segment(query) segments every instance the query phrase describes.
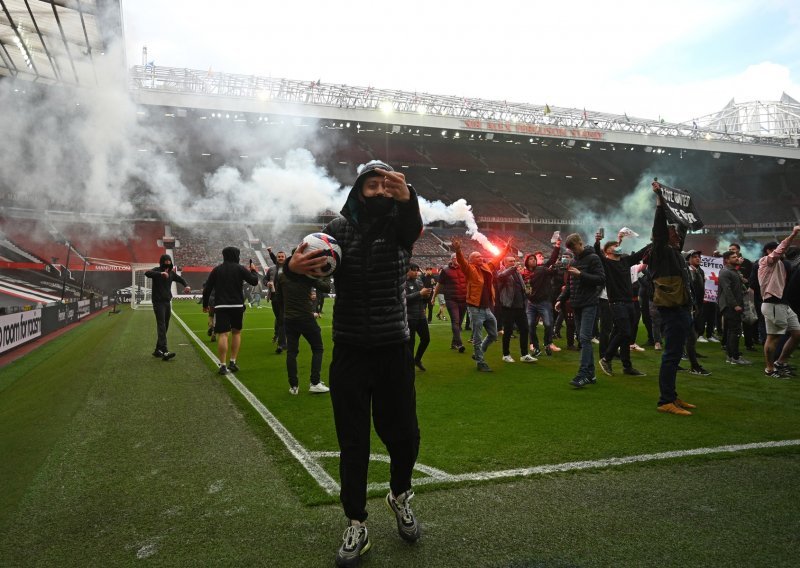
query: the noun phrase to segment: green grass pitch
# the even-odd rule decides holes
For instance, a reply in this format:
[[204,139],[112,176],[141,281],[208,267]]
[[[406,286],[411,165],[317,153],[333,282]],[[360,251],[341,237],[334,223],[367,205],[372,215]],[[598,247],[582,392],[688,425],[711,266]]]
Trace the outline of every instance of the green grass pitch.
[[[470,357],[449,350],[449,325],[434,319],[425,372],[417,375],[417,399],[422,440],[419,463],[451,476],[434,484],[426,471],[417,471],[417,509],[424,526],[424,539],[413,548],[400,541],[381,502],[389,467],[381,461],[371,462],[370,528],[374,546],[364,566],[578,566],[793,565],[798,544],[796,487],[800,474],[798,445],[652,461],[638,464],[476,482],[484,474],[572,462],[800,438],[799,382],[764,379],[759,367],[730,367],[716,343],[699,346],[712,377],[679,376],[679,394],[700,407],[692,418],[665,416],[656,412],[658,352],[634,353],[634,364],[649,376],[642,378],[598,375],[598,384],[576,392],[567,383],[577,368],[577,353],[563,351],[532,365],[502,363],[499,342],[488,350],[493,374],[478,374]],[[156,335],[151,311],[126,309],[119,315],[101,315],[0,371],[0,566],[216,565],[329,566],[344,523],[336,497],[322,489],[240,394],[215,369],[206,355],[174,320],[170,330],[170,347],[179,357],[167,364],[150,356]],[[274,354],[271,308],[247,310],[238,378],[336,481],[337,458],[324,456],[337,450],[329,397],[307,393],[310,350],[300,342],[300,396],[289,396],[283,355]],[[208,347],[205,316],[196,303],[175,302],[175,311]],[[329,348],[331,301],[321,324]],[[381,443],[373,437],[373,454],[385,454]],[[327,379],[328,349],[322,379]]]

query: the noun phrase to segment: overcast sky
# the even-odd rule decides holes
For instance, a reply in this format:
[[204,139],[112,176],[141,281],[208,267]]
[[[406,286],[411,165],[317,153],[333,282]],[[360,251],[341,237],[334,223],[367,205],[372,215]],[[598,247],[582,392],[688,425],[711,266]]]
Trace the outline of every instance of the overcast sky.
[[800,101],[800,0],[672,0],[663,3],[638,0],[525,1],[407,0],[388,3],[380,0],[277,2],[261,0],[122,0],[129,66],[142,63],[142,46],[148,46],[148,60],[160,65],[362,86],[567,107],[679,122],[720,111],[732,97],[738,102],[776,100],[785,92]]

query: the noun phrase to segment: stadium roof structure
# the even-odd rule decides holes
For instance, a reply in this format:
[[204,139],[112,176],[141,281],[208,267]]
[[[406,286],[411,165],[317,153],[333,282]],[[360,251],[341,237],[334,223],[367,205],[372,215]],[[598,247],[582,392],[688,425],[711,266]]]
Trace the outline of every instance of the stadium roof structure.
[[141,104],[239,112],[288,115],[433,128],[452,132],[473,132],[548,137],[704,150],[711,152],[745,153],[794,159],[800,158],[800,132],[797,127],[798,106],[790,97],[784,96],[782,120],[776,120],[775,112],[749,113],[746,120],[735,121],[731,118],[674,123],[578,109],[401,91],[236,74],[149,65],[133,66],[129,74],[134,99]]
[[755,101],[736,104],[733,98],[721,111],[695,119],[698,124],[713,130],[734,133],[740,133],[754,136],[791,139],[797,140],[800,136],[800,103],[784,92],[779,100],[771,102]]
[[49,84],[94,85],[97,81],[94,58],[103,57],[112,38],[122,38],[122,24],[119,0],[0,0],[0,76],[9,76]]

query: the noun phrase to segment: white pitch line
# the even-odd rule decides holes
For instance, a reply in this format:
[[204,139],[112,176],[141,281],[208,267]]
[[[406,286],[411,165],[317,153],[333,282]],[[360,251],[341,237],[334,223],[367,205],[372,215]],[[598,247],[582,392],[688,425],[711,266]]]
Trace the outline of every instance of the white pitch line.
[[[232,372],[225,375],[228,380],[248,401],[270,427],[291,453],[328,495],[335,495],[339,493],[340,488],[338,484],[312,456],[309,452],[282,424],[265,406],[258,398],[237,379]],[[173,315],[182,326],[212,361],[219,365],[219,360],[216,356],[199,338],[174,311]]]
[[[414,469],[430,476],[438,481],[450,481],[454,476],[442,470],[416,462],[414,466]],[[309,453],[316,458],[339,458],[339,452],[333,451],[314,451]],[[382,454],[370,454],[369,460],[386,463],[391,463],[390,456]]]
[[[673,451],[588,461],[571,462],[514,469],[449,475],[447,479],[440,480],[433,477],[414,479],[414,485],[423,485],[447,482],[483,481],[519,477],[523,477],[589,469],[619,466],[628,464],[720,453],[730,453],[758,449],[796,446],[800,445],[800,440],[780,440],[782,441],[761,442]],[[386,490],[388,483],[373,483],[368,486],[368,490]]]

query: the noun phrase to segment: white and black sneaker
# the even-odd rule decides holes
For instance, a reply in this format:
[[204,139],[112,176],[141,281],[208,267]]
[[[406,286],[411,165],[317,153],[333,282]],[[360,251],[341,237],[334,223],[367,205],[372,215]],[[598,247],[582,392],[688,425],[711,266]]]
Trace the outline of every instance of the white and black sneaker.
[[310,393],[317,394],[328,393],[330,389],[321,381],[319,383],[310,385],[309,390]]
[[410,506],[410,500],[414,497],[414,493],[409,490],[395,498],[390,490],[386,497],[386,503],[390,510],[395,514],[399,536],[408,542],[415,542],[420,538],[421,534],[420,527]]
[[337,567],[342,568],[356,567],[360,564],[361,556],[368,552],[371,546],[366,525],[362,523],[352,524],[344,531],[343,538],[343,543],[337,553],[335,561]]
[[768,369],[764,369],[765,376],[778,379],[785,380],[789,379],[790,377],[788,374],[776,367],[773,371],[769,371]]

